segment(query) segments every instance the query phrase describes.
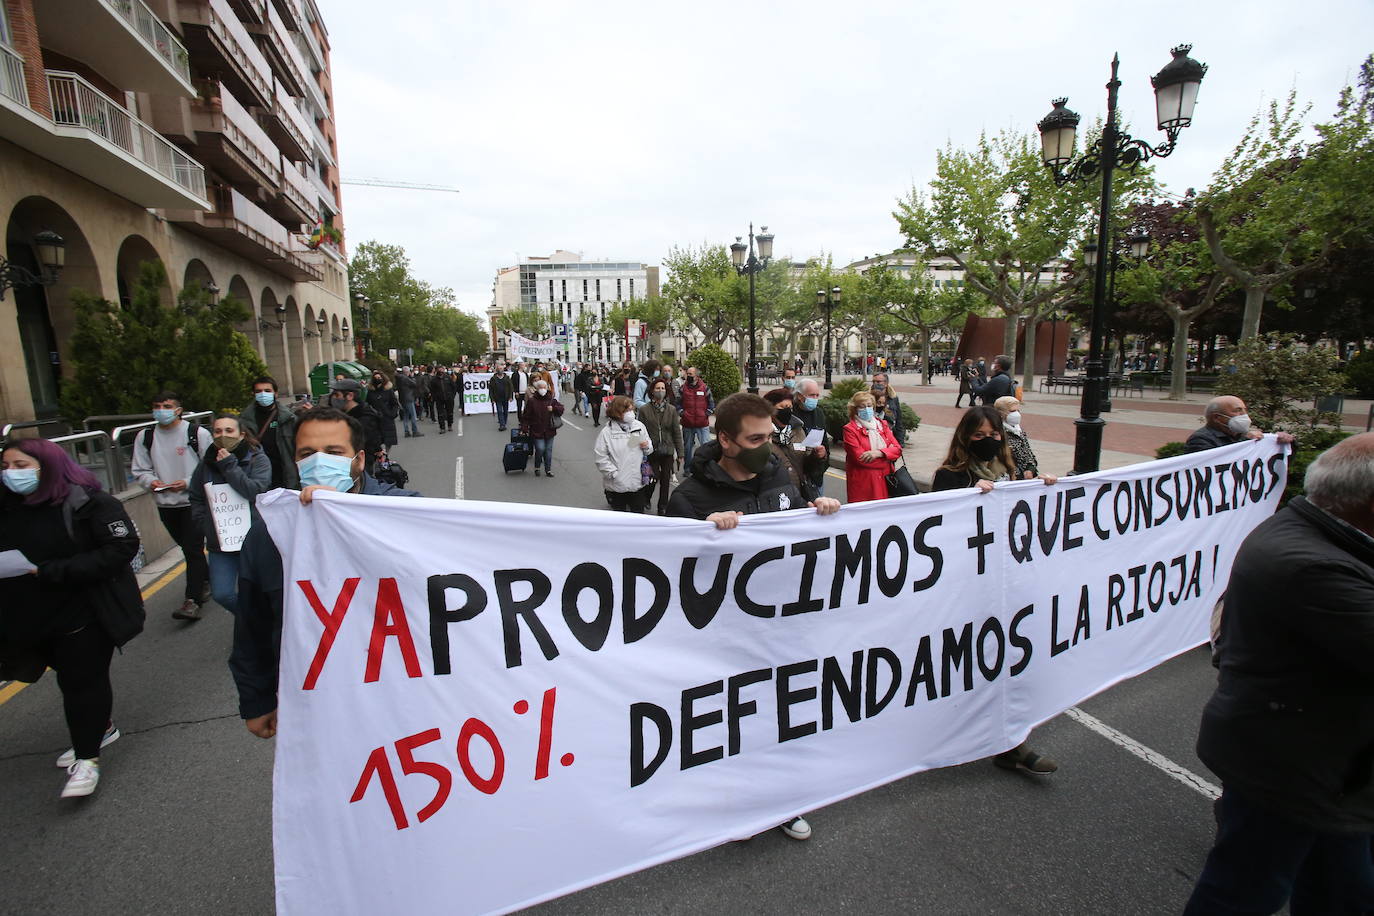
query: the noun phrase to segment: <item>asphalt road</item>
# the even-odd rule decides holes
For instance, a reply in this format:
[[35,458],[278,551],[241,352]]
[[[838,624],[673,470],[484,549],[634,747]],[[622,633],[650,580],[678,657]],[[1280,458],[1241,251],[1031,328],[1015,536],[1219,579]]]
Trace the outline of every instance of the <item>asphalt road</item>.
[[[815,836],[801,844],[773,830],[536,907],[539,914],[665,914],[940,913],[1151,914],[1180,912],[1213,837],[1211,802],[1202,793],[1066,715],[1036,730],[1033,744],[1061,762],[1059,773],[1042,779],[1004,772],[986,761],[920,774],[809,814]],[[274,909],[270,821],[272,744],[248,736],[237,716],[233,686],[225,665],[231,634],[229,615],[209,605],[206,620],[189,625],[169,618],[183,587],[179,578],[148,598],[148,629],[114,662],[115,718],[124,736],[103,752],[100,790],[88,800],[59,799],[65,775],[52,760],[69,745],[52,674],[0,704],[0,914],[265,914]],[[425,439],[401,441],[394,454],[411,473],[410,485],[431,496],[451,496],[459,487],[466,498],[606,508],[590,455],[594,432],[589,421],[570,414],[555,447],[555,479],[502,473],[498,456],[504,440],[490,417],[467,417],[459,437],[422,423]],[[1193,753],[1198,715],[1215,681],[1206,651],[1197,649],[1082,704],[1084,712],[1204,779],[1213,779]],[[616,517],[609,513],[600,536],[613,543]],[[828,493],[843,496],[843,480],[831,477]]]

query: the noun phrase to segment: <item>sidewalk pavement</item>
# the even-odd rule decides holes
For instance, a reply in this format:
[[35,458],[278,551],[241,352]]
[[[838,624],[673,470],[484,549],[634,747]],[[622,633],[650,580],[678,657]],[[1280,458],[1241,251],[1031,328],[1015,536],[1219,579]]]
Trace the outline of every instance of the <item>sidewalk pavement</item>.
[[[1110,413],[1102,414],[1106,422],[1100,468],[1109,469],[1155,459],[1155,450],[1169,442],[1180,442],[1202,425],[1202,411],[1212,395],[1208,393],[1190,393],[1184,401],[1167,400],[1164,392],[1150,392],[1142,396],[1114,396]],[[969,404],[966,396],[959,407],[954,406],[958,385],[951,376],[934,376],[931,386],[922,386],[919,374],[892,374],[891,381],[901,401],[922,418],[918,429],[908,432],[904,455],[909,471],[922,489],[926,489],[935,469],[943,462],[955,426]],[[1079,415],[1081,395],[1026,391],[1022,407],[1023,423],[1042,472],[1061,476],[1072,470],[1075,435],[1074,419]],[[1347,430],[1363,432],[1371,401],[1346,400],[1344,418]],[[831,463],[843,468],[843,453],[833,458]]]

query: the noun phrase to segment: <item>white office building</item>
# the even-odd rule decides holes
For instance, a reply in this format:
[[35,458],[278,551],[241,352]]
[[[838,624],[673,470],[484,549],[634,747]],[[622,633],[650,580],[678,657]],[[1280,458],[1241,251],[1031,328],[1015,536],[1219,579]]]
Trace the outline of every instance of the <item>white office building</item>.
[[514,266],[499,269],[493,282],[493,302],[487,313],[492,331],[492,349],[500,353],[506,347],[496,327],[502,315],[520,310],[544,316],[568,361],[623,359],[625,351],[624,328],[612,330],[603,327],[608,315],[617,305],[659,294],[659,267],[636,262],[584,259],[581,254],[560,249],[549,256],[522,257]]

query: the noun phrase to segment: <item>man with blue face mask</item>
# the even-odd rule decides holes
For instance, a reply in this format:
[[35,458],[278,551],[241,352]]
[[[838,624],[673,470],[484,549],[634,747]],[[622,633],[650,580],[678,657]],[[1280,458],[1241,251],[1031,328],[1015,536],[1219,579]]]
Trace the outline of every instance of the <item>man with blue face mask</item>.
[[[235,617],[234,640],[229,666],[238,689],[240,713],[249,731],[261,738],[271,738],[276,732],[277,685],[284,581],[280,554],[261,519],[255,519],[241,547],[239,609]],[[296,453],[302,503],[311,504],[314,494],[322,489],[377,496],[417,497],[422,494],[379,481],[365,471],[364,430],[355,418],[335,408],[315,407],[301,414],[296,423]]]
[[270,462],[272,471],[271,487],[297,489],[299,485],[294,455],[295,417],[288,404],[278,400],[278,385],[270,375],[256,377],[252,384],[252,402],[240,412],[241,428],[256,437]]
[[172,391],[162,391],[152,400],[152,414],[157,426],[140,431],[134,440],[131,473],[137,483],[151,492],[161,521],[171,537],[183,551],[186,564],[185,602],[172,613],[173,618],[184,620],[200,620],[200,608],[210,597],[208,566],[204,551],[204,535],[193,519],[188,492],[189,482],[201,458],[212,449],[212,436],[204,427],[194,427],[183,420],[180,395]]
[[816,460],[807,463],[812,469],[808,477],[817,494],[823,494],[825,475],[828,465],[828,433],[826,433],[826,419],[824,411],[819,405],[821,390],[819,383],[810,378],[804,378],[797,381],[796,385],[792,416],[801,420],[807,431],[822,430],[821,444],[815,448],[813,456]]

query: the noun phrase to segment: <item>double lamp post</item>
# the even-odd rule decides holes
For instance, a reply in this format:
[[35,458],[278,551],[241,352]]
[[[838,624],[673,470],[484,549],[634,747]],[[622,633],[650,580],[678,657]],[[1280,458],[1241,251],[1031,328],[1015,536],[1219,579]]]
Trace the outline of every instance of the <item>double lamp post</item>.
[[[749,277],[749,342],[747,391],[752,394],[758,394],[756,352],[756,308],[755,275],[764,269],[771,260],[774,237],[767,230],[767,226],[760,226],[761,232],[756,237],[751,222],[749,228],[749,242],[747,247],[739,236],[730,247],[732,262],[738,273]],[[754,250],[757,240],[757,258]]]
[[[1157,127],[1166,134],[1167,141],[1156,148],[1119,130],[1117,104],[1119,57],[1113,55],[1107,101],[1108,109],[1102,135],[1077,161],[1073,158],[1079,115],[1066,108],[1067,98],[1053,99],[1053,110],[1039,122],[1044,163],[1051,169],[1056,185],[1101,180],[1097,240],[1111,240],[1110,225],[1114,170],[1132,171],[1146,160],[1172,154],[1182,129],[1190,124],[1202,78],[1208,68],[1189,57],[1190,44],[1172,48],[1173,60],[1151,79],[1156,98]],[[1104,422],[1100,417],[1108,380],[1103,355],[1108,272],[1112,257],[1093,258],[1094,280],[1090,343],[1079,418],[1076,422],[1074,470],[1076,474],[1099,470]]]

